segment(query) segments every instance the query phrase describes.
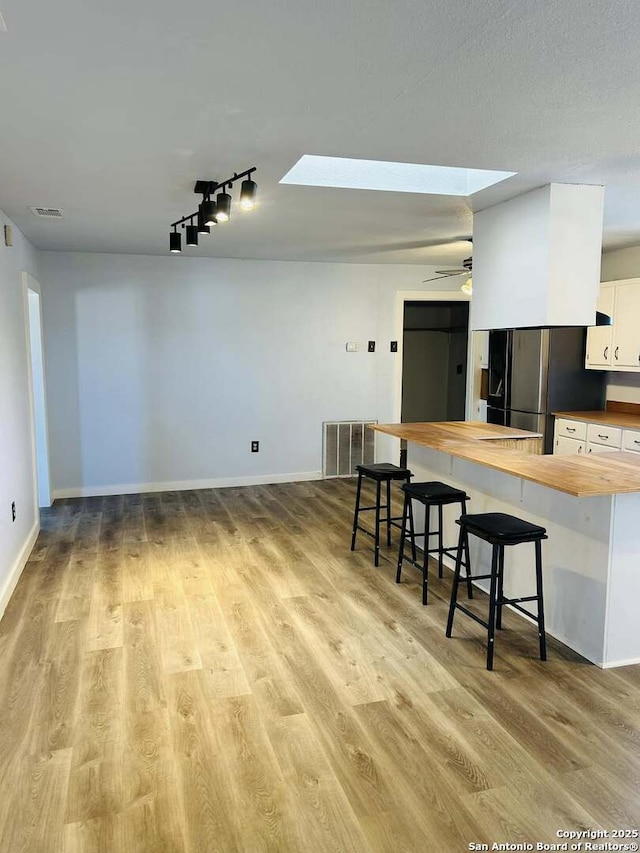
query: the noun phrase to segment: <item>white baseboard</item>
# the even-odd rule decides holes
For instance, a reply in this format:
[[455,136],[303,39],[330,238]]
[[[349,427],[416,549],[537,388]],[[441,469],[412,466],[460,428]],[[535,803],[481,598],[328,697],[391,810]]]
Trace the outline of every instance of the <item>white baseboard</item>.
[[635,658],[615,661],[611,662],[611,661],[603,663],[598,664],[601,668],[605,669],[640,664],[640,658],[637,657]]
[[221,478],[201,480],[177,481],[80,487],[64,489],[54,489],[53,494],[53,499],[103,496],[169,491],[186,491],[200,489],[223,488],[309,481],[322,479],[322,471],[251,476],[234,478]]
[[12,595],[37,539],[40,529],[39,518],[34,524],[14,564],[9,572],[8,576],[0,593],[0,619],[1,619]]

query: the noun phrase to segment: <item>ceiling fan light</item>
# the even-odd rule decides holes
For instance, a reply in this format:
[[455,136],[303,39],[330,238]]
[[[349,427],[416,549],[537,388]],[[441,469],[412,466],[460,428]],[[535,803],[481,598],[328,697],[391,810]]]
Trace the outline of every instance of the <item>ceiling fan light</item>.
[[216,200],[217,211],[216,218],[218,222],[226,222],[230,220],[231,204],[231,196],[224,191],[217,195]]
[[240,204],[241,208],[245,210],[250,210],[254,209],[256,201],[257,185],[253,180],[247,179],[241,183]]
[[466,280],[461,286],[461,291],[467,295],[471,296],[473,291],[472,282],[472,278],[470,275]]

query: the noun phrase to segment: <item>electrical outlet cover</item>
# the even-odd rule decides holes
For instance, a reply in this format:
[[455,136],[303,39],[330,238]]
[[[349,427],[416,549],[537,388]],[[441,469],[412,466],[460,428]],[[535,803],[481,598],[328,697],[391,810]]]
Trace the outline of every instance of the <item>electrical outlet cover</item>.
[[375,352],[375,341],[368,341],[368,352],[372,353]]

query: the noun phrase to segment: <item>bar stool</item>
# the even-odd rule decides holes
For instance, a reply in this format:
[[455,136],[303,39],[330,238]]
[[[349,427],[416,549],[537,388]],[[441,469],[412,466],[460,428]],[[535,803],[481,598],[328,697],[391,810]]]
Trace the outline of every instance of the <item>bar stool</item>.
[[[460,531],[446,633],[446,637],[451,637],[455,610],[459,609],[488,630],[487,656],[487,670],[493,670],[495,628],[502,629],[502,609],[505,604],[510,604],[516,609],[537,622],[539,641],[540,659],[546,661],[546,647],[542,577],[541,541],[547,538],[546,529],[502,512],[464,515],[456,523],[460,525]],[[491,572],[487,575],[473,576],[473,580],[490,579],[489,614],[486,622],[457,601],[457,595],[463,550],[468,554],[468,541],[469,533],[492,544]],[[517,598],[506,598],[503,593],[504,567],[504,547],[533,542],[535,546],[536,595]],[[533,614],[521,606],[522,602],[537,601],[537,615]]]
[[[387,545],[391,546],[391,526],[399,527],[400,517],[391,517],[391,482],[395,480],[401,480],[409,483],[412,475],[409,469],[399,467],[390,463],[377,463],[357,466],[358,476],[357,491],[351,545],[351,551],[355,550],[357,530],[359,530],[375,540],[374,561],[375,566],[379,566],[380,532],[380,524],[386,524]],[[376,505],[371,507],[361,507],[360,502],[363,477],[366,477],[376,482]],[[375,511],[375,528],[374,533],[359,524],[359,514],[364,511]],[[386,504],[381,504],[381,485],[384,481],[386,485]],[[386,517],[381,518],[380,513],[381,509],[386,509]]]
[[[464,491],[434,480],[433,482],[409,483],[402,486],[404,493],[404,502],[396,578],[396,584],[401,582],[402,565],[405,560],[422,572],[422,604],[427,605],[428,583],[428,562],[430,554],[438,553],[438,576],[443,578],[443,555],[454,557],[456,546],[443,547],[443,506],[460,503],[461,514],[465,514],[466,502],[471,499]],[[423,533],[415,534],[412,505],[413,499],[425,506],[425,529]],[[416,560],[415,538],[424,538],[423,559],[421,564]],[[469,577],[470,563],[467,549],[464,564],[467,570],[467,583],[468,597],[473,598],[471,581]],[[437,506],[438,514],[438,528],[432,531],[430,527],[430,509]],[[404,552],[408,521],[409,526],[408,530],[412,549],[412,558],[407,557]],[[434,548],[429,547],[431,536],[438,536],[438,545]]]

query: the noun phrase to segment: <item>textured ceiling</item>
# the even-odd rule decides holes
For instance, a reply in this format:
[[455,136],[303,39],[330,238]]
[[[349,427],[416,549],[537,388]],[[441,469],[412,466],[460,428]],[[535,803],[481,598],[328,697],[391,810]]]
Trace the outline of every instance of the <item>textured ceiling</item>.
[[[255,164],[261,204],[252,214],[240,213],[189,254],[234,257],[442,264],[458,263],[469,251],[469,244],[425,245],[471,234],[472,210],[552,180],[606,183],[605,246],[640,244],[640,113],[636,103],[640,85],[639,18],[635,2],[588,0],[414,0],[325,0],[321,3],[304,0],[182,0],[110,0],[0,0],[9,32],[0,34],[0,206],[40,249],[166,254],[169,222],[196,207],[192,187],[196,178],[220,178]],[[358,190],[286,186],[277,183],[303,153],[517,171],[518,176],[468,199]],[[63,207],[63,221],[37,220],[28,205]]]

